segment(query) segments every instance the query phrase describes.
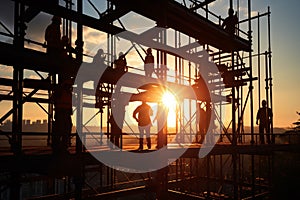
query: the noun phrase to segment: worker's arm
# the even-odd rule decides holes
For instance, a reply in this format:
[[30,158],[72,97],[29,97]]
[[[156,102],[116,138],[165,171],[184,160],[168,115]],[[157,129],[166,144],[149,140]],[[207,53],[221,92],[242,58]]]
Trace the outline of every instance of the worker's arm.
[[260,111],[258,110],[256,117],[256,124],[258,125],[259,116],[260,114],[259,115]]
[[133,113],[133,117],[138,123],[138,118],[136,116],[138,112],[138,108],[136,108]]

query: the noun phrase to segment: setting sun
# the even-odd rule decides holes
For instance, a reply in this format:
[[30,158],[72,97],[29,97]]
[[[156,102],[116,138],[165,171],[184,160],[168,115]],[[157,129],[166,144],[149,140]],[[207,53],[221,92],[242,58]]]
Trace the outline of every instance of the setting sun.
[[175,127],[176,125],[176,107],[178,103],[175,97],[171,92],[167,91],[166,90],[162,96],[162,101],[163,105],[167,107],[169,112],[168,113],[168,126],[171,127]]
[[169,110],[174,110],[176,108],[177,102],[176,98],[174,96],[171,92],[167,91],[162,95],[162,101],[164,105],[164,106],[168,107]]

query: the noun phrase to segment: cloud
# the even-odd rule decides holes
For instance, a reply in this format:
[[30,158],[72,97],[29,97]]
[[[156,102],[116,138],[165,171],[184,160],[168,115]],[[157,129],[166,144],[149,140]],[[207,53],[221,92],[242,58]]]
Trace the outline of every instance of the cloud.
[[14,2],[10,0],[1,0],[0,13],[0,21],[12,31],[10,32],[13,32],[13,28],[14,12]]
[[11,78],[13,73],[13,67],[10,66],[0,65],[0,76],[3,78]]
[[258,11],[252,11],[251,13],[251,17],[259,16],[258,15]]
[[12,88],[11,86],[2,86],[4,85],[0,86],[0,94],[3,95],[7,95],[11,92]]
[[93,56],[99,48],[103,48],[103,45],[106,45],[107,37],[106,33],[104,33],[88,27],[84,27],[84,38],[83,36],[84,44],[84,52]]

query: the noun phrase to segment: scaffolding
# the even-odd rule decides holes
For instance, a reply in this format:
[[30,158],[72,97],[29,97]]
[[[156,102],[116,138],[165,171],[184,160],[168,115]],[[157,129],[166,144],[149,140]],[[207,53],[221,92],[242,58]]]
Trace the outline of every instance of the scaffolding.
[[[32,0],[14,0],[12,4],[14,15],[13,32],[1,21],[0,61],[2,65],[12,69],[12,78],[0,77],[1,88],[0,103],[11,102],[11,108],[0,119],[1,124],[7,123],[6,119],[11,119],[11,131],[1,131],[1,170],[0,199],[203,199],[236,199],[273,198],[274,191],[275,168],[279,152],[300,153],[297,145],[280,143],[280,139],[273,131],[273,120],[271,124],[271,145],[260,145],[255,128],[255,102],[259,105],[264,96],[269,108],[273,109],[271,29],[271,9],[252,17],[251,0],[247,0],[247,17],[242,20],[240,1],[228,0],[228,8],[234,8],[239,19],[234,35],[227,32],[221,27],[224,19],[212,12],[210,4],[219,2],[214,0],[142,0],[114,0],[100,1],[84,0],[46,1]],[[114,105],[124,114],[129,105],[144,99],[161,109],[160,98],[167,88],[176,97],[178,104],[175,110],[173,129],[165,125],[152,128],[151,139],[160,148],[137,152],[138,134],[127,116],[122,117],[123,132],[120,137],[120,147],[112,150],[109,141],[113,134],[109,120],[114,111]],[[72,132],[68,154],[53,155],[51,146],[53,137],[54,106],[51,100],[54,89],[58,84],[60,74],[67,74],[75,79],[73,87],[73,114],[76,130]],[[62,31],[76,47],[74,59],[64,61],[52,59],[45,51],[46,44],[25,37],[30,25],[39,15],[50,16],[60,16],[63,20]],[[164,167],[154,170],[141,173],[131,173],[108,166],[100,162],[93,156],[93,152],[110,152],[117,156],[124,151],[139,154],[158,151],[163,146],[170,155],[178,149],[184,149],[184,153],[177,158],[169,157]],[[48,132],[24,132],[24,106],[30,102],[34,103],[46,113],[48,124]],[[93,65],[91,61],[94,55],[83,47],[90,42],[85,40],[86,33],[92,29],[105,39],[94,47],[105,51],[105,69],[99,70],[103,65]],[[147,48],[153,48],[156,69],[152,77],[145,77],[143,68],[144,56]],[[204,141],[199,142],[199,121],[198,110],[201,106],[206,112],[211,122]],[[113,64],[117,54],[124,51],[127,59],[136,66],[128,65],[128,72],[117,71]],[[131,15],[150,23],[150,27],[142,27],[142,31],[129,27],[127,17]],[[90,130],[89,123],[98,121],[97,130]],[[211,149],[202,157],[198,157],[201,149]],[[36,137],[42,138],[42,145],[34,145]],[[33,79],[27,76],[28,72],[38,78]],[[78,73],[88,73],[78,79]],[[129,60],[132,55],[137,62]]]

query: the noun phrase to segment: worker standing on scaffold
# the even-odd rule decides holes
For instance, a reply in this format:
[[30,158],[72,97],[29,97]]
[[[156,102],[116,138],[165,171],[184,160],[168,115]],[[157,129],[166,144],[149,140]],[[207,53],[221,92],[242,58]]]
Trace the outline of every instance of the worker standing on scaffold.
[[[152,124],[150,116],[154,115],[153,114],[153,111],[151,107],[147,104],[145,100],[143,100],[141,105],[140,105],[134,110],[133,114],[133,118],[138,122],[138,126],[140,134],[139,142],[139,146],[138,150],[143,150],[143,143],[144,131],[146,135],[147,145],[148,149],[151,149],[151,146],[150,129],[152,125]],[[138,117],[136,116],[138,113]]]
[[152,49],[150,48],[148,48],[146,52],[146,58],[145,56],[144,66],[145,76],[148,77],[152,77],[152,75],[154,71],[154,56],[152,54]]
[[238,18],[236,14],[234,16],[234,10],[231,8],[229,8],[228,13],[229,16],[224,20],[221,26],[225,31],[232,35],[236,34],[235,33],[236,28],[236,24],[238,24]]
[[271,143],[270,134],[270,129],[272,117],[272,111],[271,109],[267,107],[267,103],[266,100],[262,100],[262,107],[258,110],[256,118],[256,124],[259,125],[259,130],[260,142],[261,144],[265,144],[264,136],[264,132],[266,133],[267,143],[269,144]]
[[52,22],[46,29],[45,34],[45,38],[47,49],[47,54],[52,57],[57,59],[60,56],[63,49],[63,46],[61,40],[61,28],[60,30],[61,22],[61,18],[57,16],[53,16],[52,21]]
[[54,117],[55,121],[54,124],[52,142],[53,152],[54,154],[66,152],[70,142],[70,137],[72,126],[72,122],[71,118],[72,112],[72,81],[71,79],[67,79],[56,87],[53,94],[54,109],[55,113]]
[[127,61],[125,56],[122,51],[121,53],[120,51],[119,55],[118,60],[117,58],[114,62],[115,66],[115,68],[117,71],[118,72],[127,72],[128,70]]
[[[112,114],[111,115],[109,119],[109,123],[111,124],[111,128],[110,139],[111,144],[115,145],[116,147],[120,147],[120,137],[122,133],[122,129],[121,129],[116,121],[116,120]],[[111,146],[109,147],[112,149],[115,147]]]

